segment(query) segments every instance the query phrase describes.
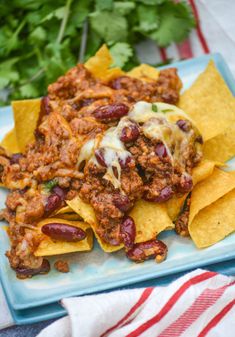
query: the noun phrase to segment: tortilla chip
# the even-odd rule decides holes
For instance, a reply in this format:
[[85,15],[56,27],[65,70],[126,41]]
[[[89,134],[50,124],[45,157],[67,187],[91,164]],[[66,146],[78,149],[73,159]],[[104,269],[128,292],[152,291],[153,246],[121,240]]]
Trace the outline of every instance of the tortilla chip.
[[114,252],[123,248],[123,245],[115,246],[113,246],[105,242],[100,238],[96,232],[97,222],[97,221],[93,207],[89,204],[88,204],[83,201],[78,196],[73,199],[65,202],[78,214],[83,218],[85,222],[89,223],[93,230],[96,238],[98,242],[103,250],[104,251],[109,253]]
[[57,211],[56,212],[55,214],[57,215],[62,214],[69,213],[73,212],[73,209],[67,205]]
[[16,137],[20,152],[24,152],[27,145],[33,141],[34,141],[34,131],[36,127],[39,116],[40,111],[41,99],[31,99],[29,100],[13,101],[12,103],[13,113],[14,111],[15,131]]
[[135,203],[133,208],[129,214],[135,222],[136,228],[136,237],[135,242],[142,242],[156,238],[156,235],[165,230],[174,228],[174,225],[171,220],[167,213],[166,204],[160,204],[156,203],[148,202],[144,200],[140,200]]
[[203,149],[204,157],[210,160],[216,160],[220,161],[225,162],[235,156],[235,123],[230,127],[223,133],[205,142]]
[[85,231],[86,231],[87,235],[85,239],[78,242],[66,242],[53,240],[49,237],[43,234],[43,239],[37,249],[34,253],[35,256],[46,256],[64,254],[75,252],[84,251],[90,251],[93,246],[93,235],[91,230],[89,224],[79,221],[68,221],[63,219],[55,218],[48,218],[50,219],[45,219],[38,223],[38,228],[40,228],[44,225],[50,223],[65,223],[72,226],[79,227]]
[[235,111],[234,98],[228,87],[220,74],[216,68],[213,61],[210,61],[206,69],[197,79],[190,88],[183,93],[180,100],[179,105],[184,111],[188,113],[195,122],[205,141],[217,136],[222,133],[231,125],[235,122]]
[[142,64],[138,66],[137,66],[127,73],[128,76],[143,80],[152,82],[152,80],[158,81],[157,80],[159,76],[159,71],[155,68],[146,64]]
[[191,237],[195,244],[199,248],[204,248],[212,245],[218,242],[226,237],[226,236],[235,231],[235,191],[234,189],[226,194],[221,198],[199,212],[193,220],[189,227]]
[[216,165],[220,164],[214,161],[204,160],[202,160],[199,164],[199,165],[194,168],[192,174],[193,181],[193,185],[197,185],[196,184],[210,176],[213,172]]
[[195,186],[192,192],[190,211],[189,218],[189,226],[194,218],[201,210],[210,205],[217,200],[222,197],[233,189],[235,188],[235,174],[228,172],[223,171],[219,169],[215,168],[212,175],[211,175],[206,179],[199,183]]
[[12,129],[6,134],[0,144],[0,145],[10,153],[19,153],[20,151],[16,136],[15,129]]
[[96,52],[95,56],[91,57],[85,64],[85,67],[91,72],[93,76],[104,81],[109,81],[115,78],[123,75],[125,73],[119,68],[110,68],[113,62],[112,56],[111,55],[106,45],[105,44]]
[[167,212],[169,216],[172,221],[176,220],[177,217],[180,212],[185,200],[187,196],[187,194],[186,194],[179,198],[175,197],[172,198],[166,202]]

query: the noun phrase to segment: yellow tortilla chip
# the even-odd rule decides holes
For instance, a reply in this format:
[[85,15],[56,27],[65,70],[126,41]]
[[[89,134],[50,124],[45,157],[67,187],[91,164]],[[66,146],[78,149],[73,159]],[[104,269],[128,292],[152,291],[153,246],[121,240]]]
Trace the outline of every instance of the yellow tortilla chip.
[[217,160],[223,162],[225,162],[235,156],[235,123],[234,123],[223,133],[205,142],[203,149],[204,157],[210,160]]
[[155,68],[146,64],[141,64],[141,65],[134,68],[126,74],[128,75],[128,76],[143,80],[148,81],[157,80],[159,75],[159,71]]
[[15,131],[16,137],[20,152],[24,152],[26,146],[34,140],[34,131],[36,127],[39,116],[40,111],[41,99],[32,99],[28,100],[14,101],[12,103],[13,113],[14,111]]
[[105,44],[96,52],[95,56],[91,57],[85,64],[85,67],[91,72],[93,76],[100,79],[104,81],[109,81],[115,78],[123,75],[125,73],[119,68],[110,68],[113,62],[112,56],[111,55],[106,45]]
[[64,254],[75,252],[86,251],[90,251],[93,246],[93,235],[91,230],[89,224],[79,221],[68,221],[63,219],[55,218],[48,218],[50,219],[45,219],[38,223],[38,228],[40,228],[44,225],[50,223],[65,223],[72,226],[79,227],[85,231],[86,231],[87,235],[85,239],[78,242],[68,242],[52,240],[51,238],[43,234],[43,239],[37,249],[34,253],[35,256],[46,256]]
[[226,237],[226,236],[235,231],[235,189],[226,194],[215,202],[210,205],[199,212],[193,220],[189,227],[189,231],[192,239],[198,248],[204,248],[212,245],[218,242]]
[[187,196],[187,194],[186,194],[179,198],[175,197],[174,197],[169,200],[166,202],[167,212],[169,216],[172,221],[176,220],[177,217],[180,212],[181,209]]
[[153,239],[161,232],[165,230],[174,228],[174,225],[171,220],[167,213],[166,204],[160,204],[156,203],[148,202],[144,200],[140,200],[135,203],[133,208],[129,214],[135,222],[136,228],[136,237],[135,242],[140,243],[138,242],[143,242],[148,240]]
[[193,185],[195,185],[208,177],[213,173],[215,166],[219,165],[218,164],[217,162],[208,160],[202,160],[199,164],[199,165],[194,168],[192,174],[193,181]]
[[235,188],[235,174],[228,172],[223,171],[219,169],[215,168],[212,175],[211,175],[206,179],[196,185],[192,191],[191,202],[189,218],[189,226],[196,215],[204,208],[210,205],[230,191]]
[[97,221],[94,210],[91,205],[86,203],[79,198],[79,196],[78,196],[73,199],[65,202],[73,209],[73,210],[83,218],[85,222],[89,223],[93,230],[96,238],[101,247],[104,251],[109,253],[114,252],[123,248],[123,245],[116,246],[112,246],[102,240],[101,239],[96,233]]
[[222,133],[231,125],[235,122],[235,111],[234,98],[228,87],[220,74],[216,68],[213,61],[210,61],[206,69],[197,79],[190,88],[183,93],[180,100],[179,105],[184,111],[188,113],[195,122],[205,141],[217,136]]
[[13,129],[7,133],[4,137],[0,144],[0,145],[10,153],[19,153],[20,151],[16,136],[15,129]]
[[56,212],[55,214],[57,215],[62,214],[69,213],[73,212],[73,209],[67,205],[57,211]]

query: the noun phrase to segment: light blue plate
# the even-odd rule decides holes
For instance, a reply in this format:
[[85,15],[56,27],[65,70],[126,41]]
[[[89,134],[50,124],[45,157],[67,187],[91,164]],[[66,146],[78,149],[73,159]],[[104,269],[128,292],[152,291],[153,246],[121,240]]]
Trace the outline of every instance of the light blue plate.
[[[173,232],[163,233],[161,237],[169,248],[169,252],[167,260],[160,264],[157,264],[153,261],[148,261],[143,264],[135,264],[127,260],[123,252],[119,252],[112,254],[104,254],[96,244],[93,251],[89,253],[70,254],[65,257],[69,261],[71,268],[71,272],[67,274],[63,274],[53,270],[46,276],[38,276],[28,280],[19,280],[15,277],[15,273],[9,268],[8,262],[4,254],[9,246],[8,238],[2,227],[5,223],[2,223],[0,229],[0,271],[1,281],[11,309],[21,322],[28,317],[28,322],[31,320],[35,321],[43,319],[48,319],[63,314],[63,310],[57,305],[53,303],[62,298],[75,295],[79,295],[97,292],[132,284],[142,281],[177,273],[197,267],[219,262],[231,259],[235,257],[235,233],[221,242],[209,248],[202,250],[196,249],[191,240],[182,238],[174,234]],[[173,65],[178,68],[180,76],[184,84],[186,89],[205,68],[210,58],[212,58],[235,96],[235,83],[227,66],[220,55],[214,54],[187,61],[179,62]],[[10,108],[5,108],[0,110],[0,134],[1,136],[12,127],[12,114]],[[0,190],[0,207],[3,207],[6,194],[5,190]],[[50,302],[50,306],[30,310],[29,308],[41,306],[48,304]],[[53,267],[54,258],[51,258],[51,264]]]

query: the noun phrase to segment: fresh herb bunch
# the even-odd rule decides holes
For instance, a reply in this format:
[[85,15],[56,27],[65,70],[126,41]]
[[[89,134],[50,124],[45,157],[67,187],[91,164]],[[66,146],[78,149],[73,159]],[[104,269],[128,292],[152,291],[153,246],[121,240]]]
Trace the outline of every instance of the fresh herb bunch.
[[179,42],[185,39],[195,24],[193,16],[188,5],[184,2],[175,2],[171,0],[132,0],[126,1],[100,0],[12,0],[9,6],[9,0],[1,0],[0,5],[1,26],[0,33],[0,105],[8,104],[11,99],[18,99],[41,96],[45,93],[47,86],[79,61],[84,61],[94,54],[103,43],[108,44],[114,59],[114,65],[127,69],[139,63],[134,49],[134,45],[145,38],[149,38],[155,41],[160,46],[166,46],[173,42]]

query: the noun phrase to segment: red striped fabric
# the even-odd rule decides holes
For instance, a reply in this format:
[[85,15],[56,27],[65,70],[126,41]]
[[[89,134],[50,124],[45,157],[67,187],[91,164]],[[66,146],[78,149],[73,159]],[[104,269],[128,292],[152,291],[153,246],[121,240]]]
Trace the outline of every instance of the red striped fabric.
[[156,315],[127,335],[126,337],[137,337],[157,323],[164,317],[175,304],[184,293],[192,286],[215,276],[217,274],[214,272],[206,272],[204,273],[196,276],[185,282],[170,298],[160,311]]
[[235,304],[235,299],[234,299],[226,305],[219,313],[215,316],[214,317],[206,326],[197,337],[204,337],[208,334],[210,330],[216,326],[223,318],[233,307]]
[[108,329],[105,333],[104,333],[99,337],[105,337],[106,335],[114,330],[119,327],[123,325],[123,323],[127,321],[140,307],[140,306],[144,304],[151,294],[153,292],[154,288],[146,288],[141,295],[138,301],[137,302],[122,319],[112,327]]
[[194,0],[189,0],[189,2],[192,8],[194,15],[196,19],[196,29],[198,37],[200,41],[202,47],[205,53],[209,53],[210,51],[207,43],[200,26],[200,21],[198,11],[195,3]]
[[174,322],[161,333],[158,337],[177,337],[181,335],[190,326],[210,307],[214,305],[217,300],[222,296],[226,289],[235,283],[235,280],[227,285],[216,289],[205,289],[190,307]]
[[165,48],[159,48],[162,61],[165,62],[167,61],[167,53]]
[[180,56],[180,59],[185,59],[192,58],[193,56],[193,54],[190,41],[189,39],[188,39],[183,42],[179,44],[177,44],[177,48]]

